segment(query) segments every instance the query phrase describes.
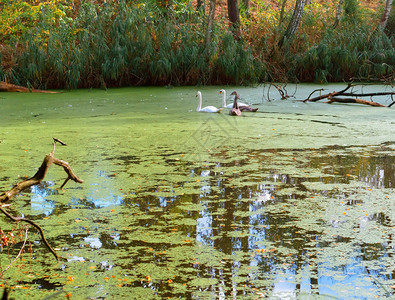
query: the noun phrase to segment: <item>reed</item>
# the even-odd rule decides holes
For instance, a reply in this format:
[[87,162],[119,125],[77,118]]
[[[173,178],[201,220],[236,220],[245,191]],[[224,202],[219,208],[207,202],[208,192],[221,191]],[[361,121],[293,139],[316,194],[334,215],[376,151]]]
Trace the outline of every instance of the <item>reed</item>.
[[226,82],[230,84],[251,84],[263,81],[265,78],[265,74],[266,70],[263,62],[253,56],[252,49],[245,44],[242,40],[235,40],[229,32],[227,32],[221,36],[218,53],[218,56],[215,63],[214,69],[216,73],[216,81],[219,83]]
[[395,58],[394,49],[394,39],[387,36],[380,30],[373,32],[366,26],[348,24],[343,30],[327,30],[322,40],[316,45],[310,48],[304,53],[296,57],[292,62],[291,72],[295,72],[296,76],[302,81],[328,82],[348,80],[352,78],[363,80],[377,78],[381,78],[394,73],[394,62]]
[[[52,10],[42,10],[36,25],[24,31],[19,38],[9,41],[6,48],[13,53],[8,57],[0,56],[0,79],[37,88],[53,88],[72,89],[86,87],[153,85],[239,84],[253,84],[268,80],[284,80],[328,82],[346,80],[351,77],[366,78],[379,78],[394,72],[394,39],[378,31],[373,34],[370,25],[347,17],[341,27],[335,30],[321,25],[323,17],[316,17],[316,10],[322,11],[322,7],[311,7],[306,13],[305,24],[296,40],[284,49],[277,49],[275,44],[285,27],[264,10],[258,15],[262,23],[257,23],[253,16],[249,17],[251,22],[242,19],[243,39],[235,39],[227,30],[226,24],[219,21],[214,24],[211,43],[206,49],[205,36],[205,18],[202,12],[197,12],[189,5],[176,1],[177,6],[175,10],[158,7],[154,1],[141,2],[119,1],[110,1],[101,6],[92,2],[82,2],[77,13],[73,17],[55,20],[51,17]],[[356,1],[348,0],[350,17],[357,15]],[[320,28],[315,35],[311,35],[311,28]]]

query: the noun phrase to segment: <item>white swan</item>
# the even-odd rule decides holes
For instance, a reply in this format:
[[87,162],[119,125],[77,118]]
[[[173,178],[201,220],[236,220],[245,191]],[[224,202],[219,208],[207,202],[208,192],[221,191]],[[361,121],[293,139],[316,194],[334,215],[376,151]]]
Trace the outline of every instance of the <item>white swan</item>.
[[197,108],[197,112],[204,112],[213,113],[217,113],[221,112],[222,108],[219,109],[213,106],[207,106],[203,108],[202,107],[202,95],[200,91],[198,91],[196,95],[196,97],[199,97],[199,103]]
[[[226,91],[223,89],[222,88],[219,92],[219,94],[223,94],[222,105],[222,107],[227,108],[231,108],[229,109],[233,108],[233,103],[227,105],[226,102]],[[237,104],[240,106],[247,106],[249,105],[241,102]]]

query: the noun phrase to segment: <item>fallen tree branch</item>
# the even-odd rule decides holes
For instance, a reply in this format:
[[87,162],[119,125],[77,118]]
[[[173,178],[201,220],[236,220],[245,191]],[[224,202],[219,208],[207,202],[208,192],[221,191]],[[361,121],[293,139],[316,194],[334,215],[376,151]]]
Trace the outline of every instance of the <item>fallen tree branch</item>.
[[35,93],[57,93],[59,92],[42,90],[31,88],[29,88],[12,84],[6,82],[0,81],[0,92],[22,92],[26,93],[30,92]]
[[[304,102],[314,102],[325,99],[329,99],[326,103],[330,104],[334,102],[345,103],[352,103],[368,105],[378,107],[390,107],[395,103],[393,102],[387,106],[374,101],[371,101],[358,98],[359,97],[364,97],[385,96],[389,96],[392,98],[395,94],[395,92],[385,92],[365,93],[361,93],[347,92],[350,88],[354,86],[352,83],[349,83],[346,88],[339,91],[335,91],[331,93],[324,94],[313,98],[309,98],[317,91],[323,91],[320,89],[314,90],[306,99],[302,100],[297,100]],[[342,98],[341,96],[352,97],[356,98]]]
[[[42,181],[46,174],[49,167],[53,164],[57,165],[62,166],[68,176],[64,182],[61,186],[61,190],[70,179],[78,183],[83,183],[83,180],[76,176],[67,162],[61,160],[54,157],[55,147],[56,141],[66,146],[66,144],[58,139],[54,138],[53,149],[51,153],[46,155],[40,167],[34,176],[26,180],[22,181],[18,183],[8,191],[0,195],[0,203],[10,200],[25,189],[38,184]],[[0,205],[0,211],[5,215],[12,220],[16,222],[24,221],[30,224],[37,228],[45,245],[56,258],[59,261],[59,257],[49,244],[46,239],[43,231],[39,225],[32,221],[28,219],[19,217],[15,217],[8,213],[4,208],[4,206]]]
[[319,91],[321,91],[318,89],[312,92],[307,99],[303,100],[303,102],[315,102],[320,100],[325,99],[329,97],[333,97],[337,95],[341,95],[350,88],[351,88],[352,84],[350,82],[347,87],[342,90],[341,91],[324,94],[314,98],[310,98],[314,92]]
[[362,104],[379,107],[386,107],[386,106],[376,102],[362,99],[354,98],[344,98],[332,97],[328,97],[328,103],[330,104],[334,102],[345,103],[353,103]]
[[303,102],[309,101],[311,96],[315,93],[319,91],[322,92],[320,91],[324,91],[324,90],[322,87],[321,89],[317,89],[311,92],[309,95]]
[[375,93],[342,93],[343,96],[353,96],[358,97],[365,96],[367,97],[378,96],[395,95],[395,92],[379,92]]
[[74,173],[67,162],[61,160],[54,157],[55,145],[56,140],[54,138],[53,150],[51,153],[46,155],[40,167],[34,176],[18,183],[10,190],[0,195],[0,202],[4,202],[12,198],[23,190],[31,186],[39,184],[43,179],[52,163],[63,167],[65,171],[68,176],[65,181],[61,187],[62,189],[69,179],[71,179],[79,184],[84,182],[76,175]]

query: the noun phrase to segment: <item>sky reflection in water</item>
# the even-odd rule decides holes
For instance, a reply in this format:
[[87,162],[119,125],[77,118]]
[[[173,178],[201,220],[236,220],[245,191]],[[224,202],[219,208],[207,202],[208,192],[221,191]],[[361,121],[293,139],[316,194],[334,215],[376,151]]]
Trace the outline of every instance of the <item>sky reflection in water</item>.
[[[254,183],[250,181],[248,186],[231,186],[232,178],[224,175],[227,170],[217,163],[212,169],[192,169],[188,171],[192,180],[198,179],[200,190],[197,201],[201,206],[197,214],[192,214],[196,221],[193,237],[196,243],[213,248],[228,255],[235,255],[231,268],[236,275],[240,268],[251,268],[246,277],[251,281],[267,278],[272,282],[262,294],[281,297],[293,298],[299,295],[319,294],[341,298],[357,295],[389,294],[390,288],[385,281],[392,280],[392,274],[380,275],[387,266],[380,264],[381,256],[391,255],[384,251],[373,259],[378,262],[373,270],[363,265],[363,261],[370,258],[364,256],[362,249],[371,245],[359,245],[360,241],[342,237],[340,232],[335,242],[322,239],[323,231],[318,228],[329,226],[335,228],[348,220],[327,220],[323,217],[315,219],[319,224],[310,230],[294,225],[293,220],[301,217],[300,212],[294,213],[288,206],[297,206],[307,195],[312,198],[316,195],[325,194],[326,200],[347,200],[356,190],[323,190],[326,184],[342,184],[349,181],[347,170],[356,169],[360,172],[351,179],[362,184],[359,188],[372,189],[393,188],[393,162],[391,157],[376,157],[359,161],[351,156],[341,159],[340,163],[332,166],[332,176],[302,177],[286,174],[278,174],[269,169],[264,180]],[[97,186],[92,186],[91,195],[85,199],[72,199],[69,207],[78,207],[82,204],[97,209],[118,206],[130,205],[131,201],[127,197],[111,194],[112,179],[106,181],[108,186],[100,185],[101,193],[96,192]],[[32,188],[31,204],[34,211],[49,216],[57,204],[49,199],[54,192],[52,181]],[[146,198],[150,205],[140,208],[150,215],[153,209],[159,209],[159,219],[192,195],[175,196],[169,197],[158,196],[155,205],[152,196]],[[373,215],[358,216],[359,221],[351,220],[362,232],[365,222],[372,222],[384,225],[381,220]],[[334,265],[331,259],[338,260],[338,254],[334,254],[332,248],[342,243],[353,249],[345,250],[346,260]],[[100,250],[103,246],[102,237],[89,235],[83,240],[93,250]],[[117,232],[106,241],[116,246],[116,241],[123,238],[122,232]],[[325,184],[314,190],[310,190],[304,186],[305,182],[315,183],[320,182]],[[390,241],[383,238],[383,241],[373,246],[384,249],[388,248]],[[347,206],[354,206],[367,200],[363,197],[356,202],[347,204],[343,210],[347,213]],[[255,172],[251,172],[236,176],[247,178]],[[230,292],[225,292],[221,298],[226,299]],[[323,159],[319,164],[325,164],[329,160]],[[238,284],[233,283],[233,289],[238,289]],[[145,201],[142,197],[135,205]],[[103,195],[103,189],[108,191],[108,195]],[[360,294],[359,289],[368,291]],[[324,173],[329,174],[328,170],[324,168]],[[313,157],[308,164],[317,159]],[[148,224],[155,224],[147,219]],[[272,205],[277,207],[273,212]]]
[[[244,100],[250,100],[259,107],[258,113],[233,118],[226,114],[212,116],[196,113],[196,90],[189,88],[150,88],[77,91],[53,95],[4,95],[0,100],[2,105],[0,170],[4,173],[1,183],[4,189],[25,175],[19,172],[33,173],[45,153],[50,152],[53,135],[63,140],[70,146],[56,148],[56,156],[67,161],[85,182],[81,186],[70,181],[63,192],[56,190],[64,180],[64,172],[52,166],[44,183],[15,198],[12,208],[15,215],[24,215],[40,222],[49,240],[68,261],[59,266],[48,260],[41,244],[33,247],[34,257],[28,267],[30,274],[6,274],[8,282],[20,285],[20,280],[31,289],[14,291],[16,296],[44,298],[57,291],[71,292],[74,297],[120,299],[130,297],[152,299],[174,298],[191,299],[254,299],[258,297],[280,298],[327,297],[368,299],[392,295],[395,286],[393,260],[394,197],[395,173],[393,133],[393,110],[342,105],[309,104],[293,101],[265,101],[261,88],[237,88]],[[215,105],[221,102],[216,87],[202,87],[205,104]],[[318,86],[304,86],[297,89],[301,100]],[[340,90],[338,85],[328,90]]]

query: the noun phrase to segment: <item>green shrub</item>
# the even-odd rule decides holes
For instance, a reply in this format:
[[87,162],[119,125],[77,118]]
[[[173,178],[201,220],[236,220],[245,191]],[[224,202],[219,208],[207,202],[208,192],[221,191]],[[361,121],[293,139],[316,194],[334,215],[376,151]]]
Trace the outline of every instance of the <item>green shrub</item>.
[[368,27],[356,26],[349,25],[342,30],[328,30],[325,34],[322,40],[318,44],[313,46],[304,53],[297,56],[293,62],[293,71],[297,70],[297,77],[302,81],[310,81],[321,82],[349,80],[351,78],[366,80],[372,78],[379,78],[393,73],[395,60],[394,41],[379,31],[372,33]]

